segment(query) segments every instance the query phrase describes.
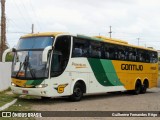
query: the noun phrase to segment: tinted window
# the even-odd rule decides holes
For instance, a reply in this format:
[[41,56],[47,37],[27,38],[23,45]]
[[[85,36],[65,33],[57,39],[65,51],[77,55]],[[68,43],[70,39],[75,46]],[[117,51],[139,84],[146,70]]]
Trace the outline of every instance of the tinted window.
[[43,49],[48,46],[51,46],[53,43],[54,38],[52,37],[32,37],[28,38],[23,38],[19,40],[17,47],[18,51],[20,49]]
[[102,50],[101,43],[100,42],[92,41],[90,41],[89,49],[89,53],[91,58],[101,58],[102,54],[101,53],[101,48]]
[[138,62],[153,63],[157,62],[157,52],[154,52],[146,50],[136,48],[132,47],[125,46],[114,44],[103,42],[87,40],[82,39],[74,38],[73,44],[73,48],[72,57],[81,57],[96,58],[103,59],[118,60],[129,61]]
[[86,40],[74,38],[73,43],[72,57],[88,57],[89,50],[88,41]]
[[125,54],[126,58],[124,58],[128,61],[136,61],[137,60],[136,56],[137,54],[137,50],[134,48],[130,47],[126,47]]
[[[112,44],[108,44],[108,45],[107,49],[108,47],[109,56],[108,54],[109,58],[110,59],[116,59],[116,53],[117,55],[116,50],[116,46]],[[107,50],[106,52],[105,55],[106,57],[108,53],[107,54]],[[105,45],[107,46],[107,44]],[[104,49],[106,50],[106,48]]]
[[157,52],[151,52],[150,61],[150,62],[155,63],[159,62],[158,61],[158,56]]

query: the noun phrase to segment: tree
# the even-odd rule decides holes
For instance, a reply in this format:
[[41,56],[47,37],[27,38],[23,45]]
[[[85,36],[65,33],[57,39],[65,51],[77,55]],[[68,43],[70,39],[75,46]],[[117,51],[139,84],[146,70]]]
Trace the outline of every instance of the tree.
[[5,61],[8,62],[12,62],[13,58],[13,53],[11,52],[7,54],[6,57]]

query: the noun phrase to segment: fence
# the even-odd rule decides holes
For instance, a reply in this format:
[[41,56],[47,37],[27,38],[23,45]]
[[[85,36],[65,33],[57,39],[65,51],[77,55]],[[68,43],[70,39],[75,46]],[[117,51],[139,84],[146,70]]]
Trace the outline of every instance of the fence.
[[11,63],[10,62],[6,62],[4,63],[0,62],[0,91],[6,90],[10,85],[11,83]]

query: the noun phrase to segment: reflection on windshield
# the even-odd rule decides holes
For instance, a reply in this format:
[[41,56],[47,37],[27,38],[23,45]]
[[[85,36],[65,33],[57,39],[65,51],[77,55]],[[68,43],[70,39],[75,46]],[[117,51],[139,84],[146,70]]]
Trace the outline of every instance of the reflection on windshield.
[[42,60],[42,52],[44,51],[18,51],[15,55],[12,68],[12,77],[20,78],[25,79],[29,79],[46,78],[48,75],[48,68],[47,63],[43,63]]
[[29,38],[21,38],[18,43],[17,48],[17,50],[24,49],[43,49],[48,46],[51,46],[53,43],[53,39],[54,41],[53,37],[31,37]]

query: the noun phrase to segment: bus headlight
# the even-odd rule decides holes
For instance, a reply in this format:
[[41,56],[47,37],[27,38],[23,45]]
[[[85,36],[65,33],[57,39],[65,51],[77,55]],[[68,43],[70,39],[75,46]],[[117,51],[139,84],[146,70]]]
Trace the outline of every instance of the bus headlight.
[[16,84],[15,84],[12,82],[11,81],[11,86],[16,86]]
[[38,88],[43,88],[48,86],[48,84],[41,84],[34,87]]

